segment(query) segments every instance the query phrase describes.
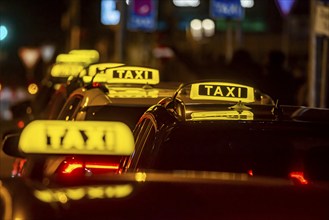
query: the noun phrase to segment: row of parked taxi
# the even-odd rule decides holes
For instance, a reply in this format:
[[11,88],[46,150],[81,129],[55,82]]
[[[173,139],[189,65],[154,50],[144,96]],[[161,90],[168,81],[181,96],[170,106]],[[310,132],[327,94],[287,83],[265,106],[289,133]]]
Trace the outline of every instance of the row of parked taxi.
[[3,219],[131,219],[243,219],[329,219],[329,177],[327,169],[329,165],[329,139],[328,134],[329,110],[297,106],[282,106],[279,101],[251,86],[240,82],[207,79],[181,84],[177,82],[160,82],[160,71],[153,68],[127,65],[122,63],[99,63],[97,50],[77,50],[58,56],[38,95],[31,105],[32,110],[25,127],[17,132],[9,131],[2,145],[4,153],[16,158],[11,177],[0,181],[0,208]]

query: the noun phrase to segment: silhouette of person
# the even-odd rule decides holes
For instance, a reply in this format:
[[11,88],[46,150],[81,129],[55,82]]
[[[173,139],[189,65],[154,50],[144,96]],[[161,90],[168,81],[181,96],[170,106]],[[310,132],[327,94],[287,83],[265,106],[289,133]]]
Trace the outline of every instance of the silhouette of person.
[[261,65],[258,64],[253,60],[251,55],[247,50],[243,49],[239,49],[234,52],[231,62],[227,65],[227,70],[225,74],[224,75],[225,78],[232,79],[239,82],[248,84],[252,86],[259,87],[262,79],[263,78]]
[[292,73],[287,70],[284,66],[285,60],[286,59],[285,55],[282,51],[278,50],[271,50],[268,54],[268,60],[265,66],[264,71],[264,81],[262,85],[262,90],[269,95],[275,100],[278,99],[280,104],[295,104],[295,81]]

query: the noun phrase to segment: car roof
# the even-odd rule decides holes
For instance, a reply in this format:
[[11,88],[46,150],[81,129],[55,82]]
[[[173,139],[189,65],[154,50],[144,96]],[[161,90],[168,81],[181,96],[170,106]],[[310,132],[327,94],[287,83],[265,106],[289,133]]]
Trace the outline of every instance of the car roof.
[[169,82],[167,83],[161,83],[155,86],[148,86],[137,84],[132,85],[128,84],[116,84],[96,85],[85,88],[85,87],[80,88],[74,91],[70,96],[71,97],[78,95],[83,96],[83,101],[81,102],[81,106],[96,106],[110,104],[125,104],[142,105],[146,105],[150,106],[157,103],[159,101],[164,98],[173,95],[179,83],[173,82]]
[[273,99],[267,94],[263,93],[256,88],[243,84],[234,82],[214,79],[216,80],[201,80],[183,84],[182,83],[173,96],[162,100],[156,105],[149,109],[148,114],[159,109],[158,106],[163,106],[170,115],[178,121],[186,121],[191,120],[195,121],[212,120],[263,120],[275,121],[279,120],[319,122],[329,123],[329,109],[325,108],[317,108],[301,106],[285,105],[281,105],[277,100],[276,104]]

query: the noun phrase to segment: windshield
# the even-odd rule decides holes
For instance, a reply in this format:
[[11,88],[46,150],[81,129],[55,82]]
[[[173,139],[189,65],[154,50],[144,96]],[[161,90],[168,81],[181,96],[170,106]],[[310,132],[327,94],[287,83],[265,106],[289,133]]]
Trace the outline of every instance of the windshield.
[[149,106],[147,105],[116,105],[110,104],[112,105],[100,106],[93,106],[87,107],[82,110],[86,112],[86,116],[85,120],[102,121],[119,121],[123,122],[128,125],[132,130],[138,121],[142,114],[146,111]]

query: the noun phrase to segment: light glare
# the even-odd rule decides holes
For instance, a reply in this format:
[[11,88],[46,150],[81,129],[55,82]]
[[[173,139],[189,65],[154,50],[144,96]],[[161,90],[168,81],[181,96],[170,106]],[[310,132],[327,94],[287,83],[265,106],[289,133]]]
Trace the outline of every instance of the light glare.
[[241,6],[244,8],[252,8],[254,5],[254,0],[240,0]]
[[38,88],[37,84],[33,83],[29,84],[28,88],[28,92],[32,95],[36,94],[38,92]]
[[196,7],[200,5],[200,0],[173,0],[174,5],[178,7]]
[[204,31],[204,35],[207,37],[210,37],[214,35],[215,31],[215,23],[210,19],[204,19],[202,22],[202,26]]
[[6,27],[7,26],[1,25],[0,26],[0,41],[4,40],[7,36],[8,35],[8,31]]

